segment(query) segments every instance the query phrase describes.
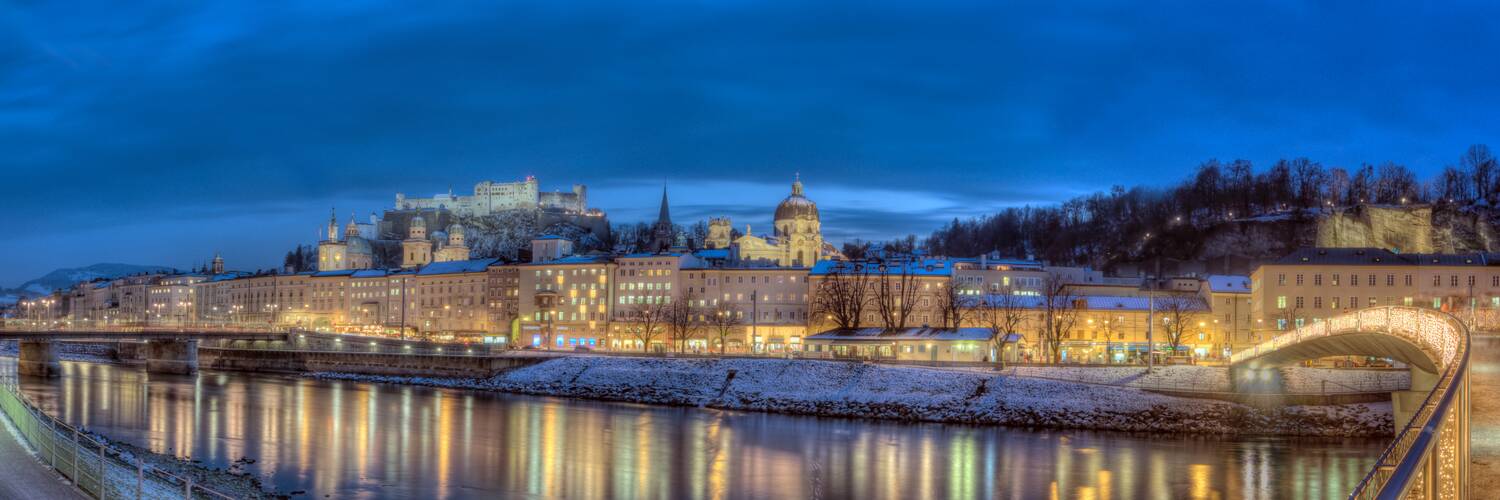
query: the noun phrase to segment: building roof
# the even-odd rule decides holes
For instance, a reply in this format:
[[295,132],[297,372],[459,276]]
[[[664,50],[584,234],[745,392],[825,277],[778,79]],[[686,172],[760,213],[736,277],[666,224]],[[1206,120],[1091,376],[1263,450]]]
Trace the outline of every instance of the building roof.
[[1424,254],[1420,253],[1402,254],[1379,248],[1330,248],[1310,247],[1296,250],[1284,257],[1271,262],[1277,265],[1414,265],[1459,266],[1479,266],[1500,265],[1500,255],[1480,252],[1453,254],[1430,253]]
[[355,270],[336,270],[332,271],[319,271],[311,275],[314,277],[338,277],[349,276],[355,273]]
[[[1078,300],[1083,301],[1081,305],[1086,310],[1095,311],[1110,310],[1133,311],[1146,311],[1152,308],[1151,298],[1142,296],[1116,296],[1090,295],[1074,297]],[[986,296],[986,300],[995,301],[1002,297],[1009,297],[1016,301],[1016,305],[1023,309],[1039,309],[1043,307],[1045,298],[1037,295],[1013,295],[1007,296],[992,294]],[[1191,305],[1185,309],[1208,311],[1210,307],[1207,303],[1200,301]],[[1157,310],[1163,309],[1162,305],[1157,303]]]
[[1216,293],[1250,293],[1251,289],[1251,281],[1249,277],[1236,275],[1210,275],[1206,279],[1209,285],[1210,291]]
[[486,272],[490,264],[495,263],[497,259],[489,258],[484,259],[479,259],[430,263],[419,270],[417,274],[421,276],[447,274],[454,274]]
[[695,255],[701,259],[729,259],[729,249],[704,249],[696,251]]
[[806,340],[848,341],[863,342],[882,342],[902,340],[981,341],[988,341],[993,338],[991,330],[984,328],[968,328],[946,329],[921,327],[890,330],[881,328],[835,329],[808,336]]
[[387,270],[381,269],[364,269],[355,271],[352,275],[353,278],[378,278],[387,276],[389,274]]
[[824,260],[818,261],[811,269],[810,275],[827,275],[836,272],[851,274],[856,273],[864,273],[868,275],[882,275],[882,266],[886,267],[884,272],[894,275],[902,274],[902,267],[906,267],[906,272],[919,276],[951,276],[953,268],[952,262],[947,259],[933,258],[924,258],[898,262],[879,262]]

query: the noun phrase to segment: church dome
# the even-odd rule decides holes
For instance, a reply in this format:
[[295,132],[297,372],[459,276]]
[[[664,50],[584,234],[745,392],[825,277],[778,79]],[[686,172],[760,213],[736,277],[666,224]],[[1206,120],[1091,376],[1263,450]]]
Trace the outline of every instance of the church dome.
[[816,203],[804,196],[802,184],[799,179],[792,184],[792,193],[779,204],[775,212],[774,219],[778,221],[807,217],[817,220],[819,215]]
[[346,243],[348,248],[347,252],[352,255],[357,254],[372,255],[373,253],[371,246],[367,240],[362,237],[356,235],[356,236],[349,237]]

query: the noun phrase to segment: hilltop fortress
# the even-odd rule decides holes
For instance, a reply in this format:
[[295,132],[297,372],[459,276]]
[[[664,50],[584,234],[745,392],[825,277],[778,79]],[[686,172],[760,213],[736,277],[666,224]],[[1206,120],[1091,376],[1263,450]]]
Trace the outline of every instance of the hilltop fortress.
[[437,194],[430,198],[407,198],[404,193],[396,193],[394,210],[447,210],[463,217],[483,216],[510,210],[535,209],[573,214],[584,214],[590,211],[587,205],[587,187],[581,184],[574,184],[570,192],[541,192],[535,177],[527,176],[524,180],[510,183],[487,181],[477,183],[471,196],[454,195],[451,190],[445,194]]

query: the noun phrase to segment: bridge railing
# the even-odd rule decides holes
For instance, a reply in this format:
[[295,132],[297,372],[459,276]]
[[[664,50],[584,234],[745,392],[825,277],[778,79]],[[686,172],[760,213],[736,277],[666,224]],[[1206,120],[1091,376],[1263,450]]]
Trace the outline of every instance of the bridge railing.
[[176,475],[154,467],[140,459],[118,451],[88,433],[46,414],[22,394],[15,378],[8,375],[0,378],[0,409],[43,463],[71,481],[83,492],[96,499],[135,498],[233,499],[233,497],[195,483],[191,477]]
[[1404,306],[1386,306],[1358,310],[1351,313],[1308,324],[1231,355],[1230,363],[1239,363],[1315,338],[1354,332],[1381,332],[1407,339],[1431,354],[1439,368],[1451,365],[1459,350],[1460,336],[1451,333],[1468,331],[1464,324],[1452,316],[1435,310]]

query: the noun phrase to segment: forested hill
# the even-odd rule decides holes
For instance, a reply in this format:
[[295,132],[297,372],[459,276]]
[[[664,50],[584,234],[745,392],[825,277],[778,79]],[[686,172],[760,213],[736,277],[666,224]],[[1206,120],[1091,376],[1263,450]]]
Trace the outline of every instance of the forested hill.
[[[1278,161],[1259,172],[1247,160],[1205,161],[1190,178],[1171,188],[1117,187],[1050,206],[1009,208],[995,214],[967,220],[956,220],[932,233],[925,242],[926,250],[938,255],[971,256],[993,250],[1009,256],[1028,256],[1058,264],[1079,264],[1104,269],[1133,268],[1142,263],[1179,262],[1211,262],[1209,272],[1245,272],[1251,263],[1277,257],[1298,246],[1382,246],[1393,241],[1406,244],[1404,251],[1448,251],[1497,250],[1500,244],[1491,243],[1500,204],[1500,166],[1485,145],[1474,145],[1431,180],[1422,181],[1406,166],[1388,162],[1378,166],[1365,164],[1353,169],[1326,166],[1305,158]],[[1425,222],[1430,225],[1427,241],[1385,233],[1421,230],[1391,226]]]

